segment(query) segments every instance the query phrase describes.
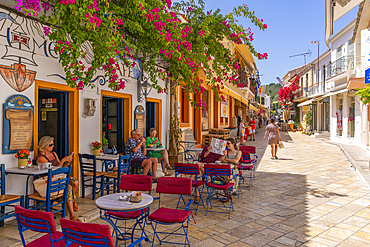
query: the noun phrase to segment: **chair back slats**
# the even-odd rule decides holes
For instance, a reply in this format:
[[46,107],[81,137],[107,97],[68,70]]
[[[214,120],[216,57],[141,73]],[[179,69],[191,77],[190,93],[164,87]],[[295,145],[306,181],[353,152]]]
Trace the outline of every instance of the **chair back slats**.
[[172,177],[162,177],[158,179],[156,192],[159,193],[172,194],[191,195],[192,191],[192,180],[188,178]]
[[119,174],[124,173],[129,174],[130,172],[131,158],[131,154],[128,154],[124,155],[120,155],[119,158],[118,168]]
[[25,209],[21,206],[15,205],[15,213],[17,218],[18,226],[22,228],[23,229],[25,228],[38,232],[46,233],[44,232],[56,233],[56,227],[54,219],[53,213],[49,212],[37,211]]
[[200,173],[199,166],[198,164],[182,163],[176,163],[174,164],[175,172],[176,176],[180,174],[187,175],[199,175]]
[[217,165],[213,164],[205,164],[204,167],[205,171],[205,175],[208,176],[230,176],[231,174],[231,168],[230,164]]
[[66,244],[69,241],[74,243],[78,245],[86,246],[107,247],[114,247],[113,240],[111,234],[110,227],[106,225],[102,225],[98,224],[77,222],[72,221],[65,218],[61,218],[60,221],[64,236]]
[[86,172],[93,172],[95,175],[96,173],[96,157],[95,155],[85,154],[79,154],[80,164],[81,173],[83,174]]
[[242,152],[242,157],[241,162],[244,163],[251,163],[251,156],[249,152],[243,151]]
[[137,190],[138,191],[151,191],[152,189],[152,178],[151,176],[143,175],[122,175],[121,178],[120,189],[124,190],[133,191]]
[[[47,190],[47,196],[50,197],[50,194],[56,192],[62,191],[63,190],[67,190],[64,192],[67,192],[70,176],[72,166],[70,165],[71,166],[56,169],[56,170],[49,169],[48,174],[48,178],[47,185],[48,183]],[[64,174],[67,176],[64,178],[59,180],[53,181],[52,180],[53,176],[58,175],[60,174]]]
[[4,164],[0,164],[0,187],[1,195],[4,195],[5,193],[5,166]]

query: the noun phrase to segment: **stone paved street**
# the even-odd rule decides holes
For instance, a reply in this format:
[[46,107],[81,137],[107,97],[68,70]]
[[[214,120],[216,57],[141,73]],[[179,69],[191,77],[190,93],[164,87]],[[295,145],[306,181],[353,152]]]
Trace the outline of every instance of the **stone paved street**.
[[[359,178],[342,152],[337,146],[297,133],[282,133],[285,147],[278,152],[279,160],[270,160],[270,149],[263,140],[263,134],[261,130],[253,144],[257,145],[260,161],[253,187],[250,191],[244,189],[240,199],[234,199],[234,212],[229,220],[225,214],[210,213],[205,217],[205,211],[202,207],[195,218],[196,224],[192,221],[189,232],[191,246],[209,246],[213,247],[224,246],[277,246],[370,246],[370,199],[369,192]],[[13,220],[0,230],[0,246],[20,246],[19,237]],[[93,208],[93,202],[89,199],[80,199],[80,208],[88,207]],[[167,206],[175,204],[177,196],[168,196],[162,203]],[[97,219],[92,222],[106,224],[102,219]],[[39,236],[30,234],[26,237],[34,238]],[[150,246],[147,242],[143,246]],[[150,227],[146,227],[150,233]]]

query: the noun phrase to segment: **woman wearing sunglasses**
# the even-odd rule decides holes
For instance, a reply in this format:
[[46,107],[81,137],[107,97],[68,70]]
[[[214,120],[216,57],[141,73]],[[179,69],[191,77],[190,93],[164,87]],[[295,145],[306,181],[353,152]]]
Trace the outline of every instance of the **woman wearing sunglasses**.
[[[72,155],[63,158],[59,161],[58,155],[53,151],[54,145],[54,138],[49,136],[44,136],[40,139],[38,148],[39,152],[36,161],[37,164],[42,163],[51,163],[53,166],[57,166],[61,167],[65,165],[69,165],[73,158]],[[70,219],[74,221],[80,221],[76,216],[74,212],[79,210],[78,206],[77,206],[75,193],[78,189],[79,183],[76,178],[71,177],[69,183],[67,199],[67,207],[70,215]]]
[[[239,174],[238,165],[242,155],[242,152],[236,149],[236,140],[233,138],[228,138],[227,140],[226,138],[227,144],[226,149],[224,152],[224,154],[220,159],[221,162],[231,164],[232,171],[232,175],[230,176],[230,180],[235,174]],[[233,193],[235,196],[239,180],[239,176],[236,176],[236,177],[233,182],[236,184],[233,187]]]

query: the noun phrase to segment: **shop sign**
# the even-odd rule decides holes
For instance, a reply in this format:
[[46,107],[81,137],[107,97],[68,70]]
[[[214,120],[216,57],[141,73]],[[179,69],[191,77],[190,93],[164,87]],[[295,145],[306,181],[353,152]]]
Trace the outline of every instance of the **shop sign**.
[[25,149],[33,151],[33,129],[34,107],[31,102],[26,96],[20,95],[14,95],[9,97],[3,105],[3,154],[15,153],[21,149]]
[[370,82],[370,67],[368,67],[365,71],[365,84],[369,84]]

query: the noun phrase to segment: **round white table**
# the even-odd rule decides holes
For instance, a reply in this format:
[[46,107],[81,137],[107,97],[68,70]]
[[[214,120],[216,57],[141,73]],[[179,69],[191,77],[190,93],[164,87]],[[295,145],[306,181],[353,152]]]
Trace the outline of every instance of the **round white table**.
[[[132,243],[136,224],[143,221],[144,226],[140,227],[144,231],[145,237],[146,235],[144,229],[146,220],[145,219],[149,214],[149,210],[145,210],[153,203],[153,197],[147,194],[142,193],[142,198],[141,202],[137,203],[126,201],[120,201],[119,198],[121,196],[127,196],[131,194],[132,193],[128,192],[124,193],[118,193],[106,195],[97,199],[95,202],[96,206],[100,209],[100,218],[104,220],[111,224],[116,234],[116,242],[115,246],[118,246],[118,240],[122,240],[125,241],[131,239]],[[112,218],[106,211],[125,212],[135,211],[137,210],[142,210],[142,218],[138,219],[131,233],[128,232],[126,227],[117,227],[117,221],[113,221]],[[122,228],[126,229],[123,232],[119,229],[124,229]],[[129,235],[129,237],[125,237],[125,235]]]
[[149,151],[161,151],[165,149],[164,147],[154,147],[156,148],[152,147],[146,147],[146,150]]
[[138,203],[135,203],[127,201],[120,201],[119,198],[121,196],[127,196],[131,194],[130,192],[125,192],[127,193],[118,193],[106,195],[97,199],[95,203],[98,208],[102,210],[115,211],[125,212],[143,209],[150,206],[151,205],[153,201],[153,197],[149,195],[142,193],[142,197],[143,197],[142,201]]

